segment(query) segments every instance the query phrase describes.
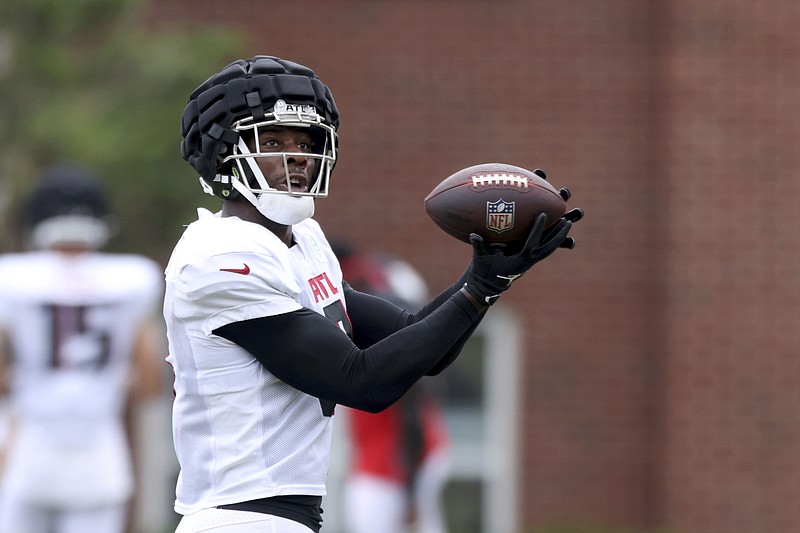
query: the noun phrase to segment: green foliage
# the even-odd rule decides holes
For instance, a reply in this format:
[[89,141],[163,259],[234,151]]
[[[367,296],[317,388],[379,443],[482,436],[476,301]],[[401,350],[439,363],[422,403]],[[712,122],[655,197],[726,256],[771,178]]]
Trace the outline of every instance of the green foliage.
[[[110,248],[143,253],[163,261],[182,230],[182,226],[195,218],[194,210],[197,205],[216,207],[218,202],[202,193],[195,173],[180,157],[180,115],[191,91],[212,73],[239,55],[243,45],[235,34],[220,28],[169,29],[157,31],[147,26],[145,4],[132,0],[5,0],[0,8],[0,193],[6,199],[17,199],[32,185],[42,168],[57,161],[70,161],[90,167],[108,181],[120,230]],[[9,225],[15,211],[13,202],[4,207],[0,201],[0,215]],[[5,231],[6,241],[0,247],[19,247]]]

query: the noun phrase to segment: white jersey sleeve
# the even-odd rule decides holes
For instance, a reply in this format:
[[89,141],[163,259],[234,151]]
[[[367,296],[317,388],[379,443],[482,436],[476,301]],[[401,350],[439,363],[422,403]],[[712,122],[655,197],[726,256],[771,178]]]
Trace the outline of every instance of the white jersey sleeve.
[[199,263],[186,265],[175,282],[177,300],[176,314],[180,319],[202,319],[202,330],[206,334],[223,325],[234,322],[295,311],[301,307],[298,301],[300,289],[295,281],[280,274],[290,269],[284,257],[235,251],[212,256]]

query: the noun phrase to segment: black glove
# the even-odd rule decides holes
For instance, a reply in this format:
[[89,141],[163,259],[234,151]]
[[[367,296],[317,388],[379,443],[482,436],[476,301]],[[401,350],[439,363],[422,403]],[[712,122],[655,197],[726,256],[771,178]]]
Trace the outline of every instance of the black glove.
[[535,264],[547,257],[560,247],[574,248],[575,240],[567,236],[572,224],[584,217],[581,209],[573,209],[545,231],[546,216],[543,212],[537,217],[522,249],[517,252],[507,255],[503,253],[503,246],[486,244],[481,236],[473,233],[469,236],[473,249],[473,258],[467,270],[466,290],[478,301],[486,305],[492,305],[503,292],[508,289],[512,282],[521,276]]

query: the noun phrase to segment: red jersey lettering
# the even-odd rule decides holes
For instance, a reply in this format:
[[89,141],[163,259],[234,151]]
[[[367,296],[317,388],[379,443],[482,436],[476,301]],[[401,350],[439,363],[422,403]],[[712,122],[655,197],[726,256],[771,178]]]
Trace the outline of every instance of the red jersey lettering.
[[308,282],[315,300],[317,303],[321,300],[325,300],[334,295],[338,294],[338,290],[328,277],[327,273],[324,272],[309,279]]

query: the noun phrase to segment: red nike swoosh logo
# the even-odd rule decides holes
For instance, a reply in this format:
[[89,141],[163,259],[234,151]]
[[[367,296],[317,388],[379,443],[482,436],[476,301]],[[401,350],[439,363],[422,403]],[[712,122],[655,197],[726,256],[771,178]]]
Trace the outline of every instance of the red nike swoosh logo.
[[224,268],[218,269],[221,271],[230,272],[239,274],[246,275],[250,273],[250,269],[248,265],[245,263],[243,263],[244,267],[242,268]]

